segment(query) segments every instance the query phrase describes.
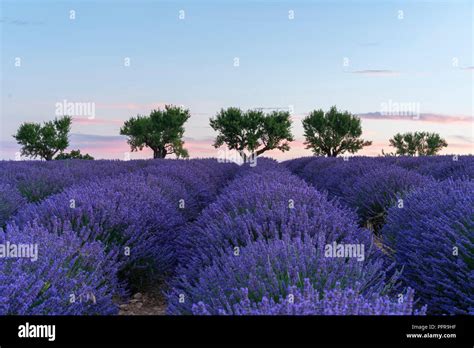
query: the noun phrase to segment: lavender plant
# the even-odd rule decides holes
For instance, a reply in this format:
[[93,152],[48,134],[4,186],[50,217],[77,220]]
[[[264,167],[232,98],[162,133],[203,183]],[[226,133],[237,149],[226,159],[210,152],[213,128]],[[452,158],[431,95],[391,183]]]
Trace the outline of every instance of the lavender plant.
[[[117,280],[117,272],[120,265],[114,252],[105,252],[101,242],[85,242],[74,232],[69,228],[54,226],[52,231],[34,224],[20,228],[15,225],[8,225],[5,231],[0,230],[0,244],[8,248],[12,245],[37,245],[37,259],[21,257],[0,257],[0,315],[74,315],[117,314],[118,309],[113,300],[115,296],[124,296],[123,285]],[[61,235],[53,232],[59,228],[64,229]]]
[[[240,249],[238,253],[231,249],[226,254],[215,258],[211,265],[202,269],[198,274],[198,280],[194,282],[184,280],[168,296],[168,310],[170,314],[189,314],[193,309],[193,305],[202,302],[206,304],[206,310],[213,315],[225,312],[232,314],[239,314],[234,307],[247,301],[257,304],[265,300],[279,302],[288,296],[290,287],[304,288],[304,280],[307,278],[313,290],[323,292],[339,287],[343,289],[349,288],[356,289],[358,294],[370,297],[388,292],[395,279],[388,280],[385,273],[382,259],[374,255],[371,245],[366,245],[366,258],[362,261],[354,257],[329,257],[325,251],[324,236],[312,237],[305,235],[292,239],[288,236],[270,241],[258,240]],[[241,288],[247,289],[243,298]]]
[[[354,288],[342,289],[340,283],[337,283],[335,288],[325,291],[321,295],[313,286],[308,278],[305,278],[303,290],[296,286],[290,286],[285,297],[280,297],[277,302],[272,298],[263,297],[260,302],[254,302],[249,297],[249,291],[246,287],[240,290],[242,299],[239,303],[231,305],[227,303],[216,311],[208,305],[201,301],[193,305],[192,310],[194,315],[210,315],[214,314],[223,315],[340,315],[426,315],[426,306],[415,310],[414,289],[408,288],[405,293],[395,299],[386,296],[381,296],[374,294],[370,296],[363,296],[360,292],[360,284],[356,283]],[[224,309],[231,307],[231,311]]]
[[382,231],[384,242],[393,252],[393,257],[399,265],[405,267],[401,278],[411,287],[416,290],[422,302],[428,305],[429,314],[474,314],[474,262],[474,182],[467,180],[448,180],[438,183],[432,183],[426,186],[417,188],[406,197],[404,209],[392,208],[388,211],[387,222]]
[[361,223],[378,233],[383,225],[387,211],[391,206],[399,207],[403,206],[403,197],[412,189],[428,184],[432,179],[396,166],[384,167],[373,170],[361,176],[343,190],[344,199],[351,207],[357,211]]
[[[136,279],[138,283],[142,278],[151,276],[164,277],[171,272],[174,266],[175,258],[172,241],[177,237],[178,230],[186,221],[177,209],[161,194],[159,189],[149,187],[143,177],[138,174],[129,174],[114,178],[98,181],[92,181],[86,184],[74,186],[37,204],[30,204],[21,209],[15,217],[15,222],[22,226],[34,221],[50,229],[54,226],[70,226],[85,241],[101,241],[108,250],[115,250],[125,262],[122,270],[123,276],[129,279]],[[60,227],[58,232],[62,231]]]
[[180,274],[186,274],[190,277],[195,277],[196,270],[211,263],[215,257],[226,253],[229,248],[241,247],[260,239],[282,239],[285,235],[293,237],[307,234],[313,237],[319,235],[329,242],[335,241],[340,242],[365,239],[369,235],[355,224],[356,216],[350,211],[341,207],[337,202],[329,201],[325,194],[320,193],[283,169],[266,171],[264,175],[252,170],[243,175],[239,176],[228,186],[213,204],[206,208],[195,222],[184,229],[177,243],[180,262],[187,268],[180,270]]
[[20,193],[13,185],[6,183],[0,183],[0,227],[3,227],[7,220],[22,206],[26,203],[26,199],[22,197]]

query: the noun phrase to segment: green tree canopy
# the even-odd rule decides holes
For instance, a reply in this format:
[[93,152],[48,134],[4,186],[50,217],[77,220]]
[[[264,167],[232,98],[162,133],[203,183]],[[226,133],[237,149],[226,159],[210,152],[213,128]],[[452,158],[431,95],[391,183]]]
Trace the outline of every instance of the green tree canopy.
[[447,142],[436,133],[422,132],[409,132],[401,134],[399,133],[395,134],[393,138],[389,140],[390,146],[395,147],[397,155],[407,155],[411,156],[418,155],[434,155],[439,152],[442,148],[448,146]]
[[248,155],[245,151],[251,154],[260,155],[268,150],[277,149],[284,152],[289,150],[289,142],[293,141],[293,137],[291,133],[291,122],[289,112],[279,111],[274,111],[268,114],[258,110],[252,110],[244,111],[238,108],[232,107],[226,109],[222,109],[215,117],[210,119],[210,125],[218,134],[213,145],[216,148],[226,144],[229,149],[238,151],[245,161]]
[[88,154],[82,154],[81,155],[80,150],[71,150],[71,152],[69,153],[61,153],[57,156],[56,156],[55,160],[64,160],[71,159],[90,160],[94,160],[94,158]]
[[61,118],[46,122],[42,125],[38,123],[23,123],[13,136],[22,147],[20,153],[24,156],[36,158],[39,157],[48,160],[52,160],[57,153],[65,150],[69,144],[68,136],[73,118],[65,116]]
[[153,149],[153,158],[164,158],[170,154],[174,154],[178,157],[188,157],[188,151],[183,148],[184,142],[182,139],[184,132],[184,123],[189,119],[190,115],[189,110],[170,105],[166,105],[164,110],[152,110],[149,116],[145,116],[137,115],[137,117],[133,117],[126,121],[120,131],[120,134],[129,136],[127,141],[133,151],[142,150],[145,146]]
[[324,155],[334,157],[345,152],[354,153],[366,146],[371,145],[372,141],[366,141],[360,138],[362,133],[361,122],[357,116],[353,115],[346,111],[342,112],[338,111],[335,105],[326,113],[321,109],[312,111],[308,116],[303,119],[304,135],[306,139],[305,144],[307,149],[311,149],[315,155]]

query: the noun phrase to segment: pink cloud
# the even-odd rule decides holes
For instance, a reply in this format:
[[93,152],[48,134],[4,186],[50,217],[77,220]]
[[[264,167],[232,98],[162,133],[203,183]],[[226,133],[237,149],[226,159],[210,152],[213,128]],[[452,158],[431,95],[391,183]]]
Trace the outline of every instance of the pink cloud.
[[86,125],[121,125],[125,122],[123,120],[115,119],[102,119],[96,118],[90,119],[85,117],[83,118],[74,117],[72,120],[73,124]]
[[[395,152],[395,148],[390,146],[388,140],[385,142],[373,142],[371,146],[365,147],[357,153],[357,155],[374,156],[381,155],[382,149],[387,153]],[[454,154],[452,153],[461,154],[474,154],[474,148],[472,144],[461,143],[457,142],[452,142],[447,138],[448,146],[440,151],[440,154]]]
[[158,102],[154,102],[154,103],[114,103],[110,104],[104,103],[96,103],[96,107],[99,109],[106,109],[119,110],[123,109],[128,110],[144,110],[142,109],[148,110],[164,108],[165,106],[166,105],[171,103]]
[[389,115],[383,114],[379,112],[372,112],[368,113],[357,114],[361,119],[383,120],[394,120],[413,121],[417,121],[446,124],[451,123],[474,123],[474,118],[470,116],[452,115],[439,114],[429,113],[422,113],[418,116],[412,115]]

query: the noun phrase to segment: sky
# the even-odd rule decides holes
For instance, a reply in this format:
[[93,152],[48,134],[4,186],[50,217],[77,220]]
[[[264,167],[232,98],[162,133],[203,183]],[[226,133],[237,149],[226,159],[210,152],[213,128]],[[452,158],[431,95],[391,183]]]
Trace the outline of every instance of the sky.
[[267,154],[279,160],[309,155],[312,151],[305,149],[301,120],[313,109],[327,110],[333,105],[362,117],[363,138],[374,142],[357,154],[375,156],[392,150],[388,140],[397,132],[429,131],[439,133],[449,144],[442,154],[474,154],[473,33],[473,2],[469,0],[439,1],[231,1],[159,1],[155,0],[121,1],[42,1],[0,0],[1,70],[0,159],[18,159],[19,146],[12,136],[21,123],[49,121],[65,113],[60,107],[67,102],[74,106],[69,150],[78,148],[100,159],[149,158],[152,151],[131,152],[125,137],[118,134],[123,121],[138,114],[144,115],[167,104],[179,105],[189,109],[192,116],[185,126],[184,141],[191,157],[217,157],[219,152],[211,146],[215,135],[208,120],[221,109],[233,106],[249,109],[256,108],[290,110],[292,114],[294,141],[289,152],[272,151]]

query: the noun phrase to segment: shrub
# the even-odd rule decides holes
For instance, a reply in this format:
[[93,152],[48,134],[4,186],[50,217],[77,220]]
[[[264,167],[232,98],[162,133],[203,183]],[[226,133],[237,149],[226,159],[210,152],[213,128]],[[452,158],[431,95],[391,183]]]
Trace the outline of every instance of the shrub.
[[396,166],[385,167],[385,166],[366,173],[344,189],[343,198],[352,208],[356,210],[362,224],[378,232],[384,223],[387,210],[391,207],[398,205],[398,200],[403,198],[406,193],[415,188],[425,185],[431,181],[429,178]]
[[420,165],[417,171],[422,174],[429,175],[438,180],[455,179],[470,178],[468,179],[474,180],[474,156],[458,156],[456,161],[453,156],[439,156],[425,161],[421,161]]
[[33,161],[24,161],[0,163],[0,177],[2,182],[8,183],[17,188],[20,193],[30,202],[38,202],[49,196],[60,192],[65,188],[95,179],[103,179],[124,173],[133,171],[142,167],[146,163],[139,161],[122,162],[120,161],[92,161],[71,160],[67,161],[51,161],[47,162]]
[[[308,278],[305,278],[303,290],[295,286],[289,287],[287,297],[280,297],[278,301],[264,296],[260,302],[256,303],[249,298],[248,288],[240,289],[242,300],[232,306],[227,303],[226,308],[232,308],[232,312],[220,309],[217,314],[222,315],[234,314],[239,315],[426,315],[426,306],[419,310],[414,309],[414,291],[408,288],[401,301],[391,299],[387,296],[381,296],[374,294],[370,296],[364,296],[360,294],[360,286],[357,282],[354,288],[341,289],[339,282],[335,288],[324,292],[322,296],[315,290]],[[213,315],[213,309],[201,301],[193,305],[193,315]]]
[[[264,298],[278,302],[283,298],[287,298],[289,286],[295,286],[301,289],[304,287],[304,279],[307,278],[314,290],[322,292],[339,287],[344,288],[358,288],[358,294],[370,296],[388,291],[389,286],[385,283],[385,274],[382,260],[374,256],[371,245],[365,245],[366,252],[364,261],[360,261],[354,257],[326,257],[324,239],[319,236],[312,238],[306,235],[292,239],[287,237],[270,241],[260,240],[243,247],[237,255],[231,249],[224,255],[215,258],[213,263],[199,272],[197,282],[184,282],[170,294],[168,311],[172,314],[180,314],[187,313],[192,309],[192,305],[201,302],[207,304],[206,309],[212,314],[218,314],[224,312],[235,314],[233,306],[249,299],[253,303],[260,303]],[[242,297],[241,288],[247,288],[246,297]],[[179,303],[179,296],[184,295],[185,303]]]
[[337,163],[342,160],[341,158],[325,157],[313,157],[312,160],[307,163],[301,170],[300,176],[309,183],[318,188],[313,179],[317,179],[321,171],[332,168]]
[[290,160],[283,162],[283,163],[287,169],[291,171],[292,173],[297,175],[300,176],[305,166],[310,162],[314,160],[314,156],[308,156],[306,157],[302,157]]
[[[223,192],[214,203],[207,207],[195,222],[185,228],[179,238],[177,249],[181,263],[186,265],[187,270],[180,270],[191,278],[202,265],[209,265],[215,257],[225,253],[236,246],[240,247],[260,239],[281,239],[285,234],[292,237],[307,234],[311,236],[321,235],[327,241],[343,241],[362,238],[367,235],[355,223],[356,216],[351,212],[340,207],[336,202],[328,201],[326,195],[320,193],[286,171],[281,169],[277,171],[266,171],[264,175],[256,172],[237,177]],[[258,166],[251,170],[260,170]]]
[[[192,166],[188,166],[186,162],[179,164],[174,163],[162,165],[153,165],[144,169],[145,173],[153,175],[157,177],[167,177],[182,183],[188,193],[196,203],[199,211],[206,207],[209,203],[213,201],[217,193],[218,188],[213,186],[210,182],[209,178],[203,173],[198,170],[193,170]],[[156,162],[162,162],[165,160],[159,160]]]
[[472,296],[474,292],[474,219],[473,207],[474,203],[474,183],[470,181],[449,180],[439,183],[432,183],[424,187],[417,188],[406,197],[403,209],[391,208],[388,213],[387,222],[382,231],[384,242],[394,251],[393,255],[397,263],[404,267],[403,278],[408,285],[416,290],[422,301],[428,305],[429,312],[433,314],[459,314],[474,313],[474,300]]
[[3,227],[6,222],[10,217],[10,216],[16,212],[18,208],[26,204],[26,199],[23,198],[19,192],[13,185],[6,183],[0,183],[0,228]]
[[346,193],[347,189],[352,187],[356,181],[372,172],[376,170],[380,173],[387,166],[381,162],[370,158],[353,158],[346,161],[342,159],[335,159],[334,164],[329,167],[320,169],[319,174],[311,176],[308,172],[307,174],[310,183],[320,190],[327,191],[331,197],[338,197],[343,203],[348,204],[348,198],[345,193]]
[[[356,216],[350,211],[341,207],[337,202],[329,201],[325,195],[310,187],[301,180],[280,168],[264,168],[258,166],[252,169],[244,168],[244,175],[236,175],[236,179],[227,187],[214,203],[204,210],[196,221],[185,228],[179,238],[177,249],[180,254],[179,260],[181,265],[176,273],[180,276],[171,283],[174,289],[169,295],[171,309],[175,305],[184,311],[190,312],[192,303],[188,301],[185,305],[176,303],[179,294],[193,287],[199,288],[198,274],[202,269],[211,265],[219,258],[234,253],[236,249],[251,245],[256,241],[270,241],[307,236],[322,245],[333,243],[365,244],[366,258],[370,258],[372,263],[382,260],[380,251],[368,247],[372,244],[370,233],[366,230],[359,228],[356,223]],[[389,264],[385,262],[385,266],[392,272]]]
[[85,241],[101,241],[108,250],[114,250],[120,254],[122,260],[126,261],[122,270],[123,276],[129,278],[133,277],[137,282],[142,280],[142,275],[163,277],[171,272],[174,266],[175,258],[173,244],[179,229],[186,222],[178,211],[161,193],[159,189],[149,187],[143,177],[134,173],[122,176],[71,187],[59,194],[50,197],[38,204],[30,204],[21,209],[15,217],[15,221],[21,226],[34,220],[48,228],[56,225],[61,226],[69,226]]
[[13,225],[8,225],[5,231],[0,230],[0,244],[38,244],[38,257],[36,261],[25,258],[0,258],[0,315],[66,315],[117,314],[119,308],[112,302],[114,295],[124,296],[121,284],[117,281],[117,271],[120,266],[114,253],[106,253],[101,242],[85,242],[80,238],[69,228],[64,229],[60,236],[52,231],[37,225],[28,225],[23,228]]

